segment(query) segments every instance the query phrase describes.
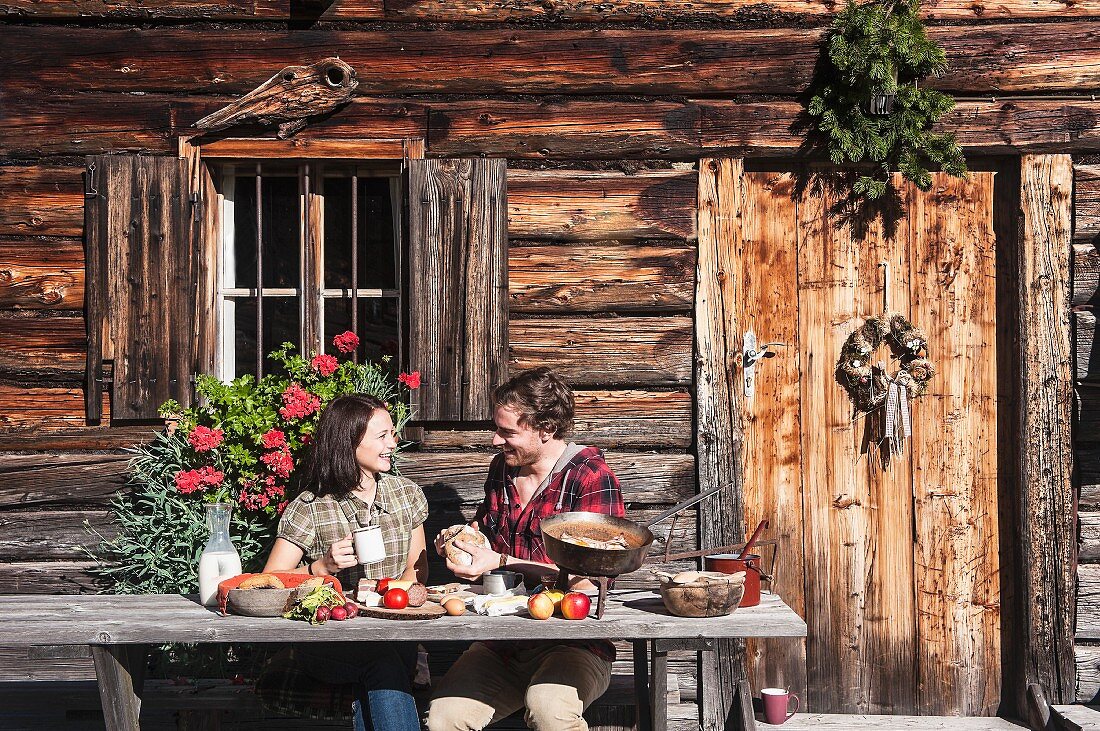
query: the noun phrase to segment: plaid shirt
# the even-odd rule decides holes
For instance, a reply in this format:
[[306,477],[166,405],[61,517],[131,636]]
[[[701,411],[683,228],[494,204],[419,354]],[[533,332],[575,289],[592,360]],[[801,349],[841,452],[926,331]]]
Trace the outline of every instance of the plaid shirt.
[[379,562],[364,565],[358,564],[338,572],[337,576],[343,585],[353,592],[360,578],[398,578],[406,568],[411,532],[423,524],[428,514],[428,504],[421,487],[405,477],[383,474],[378,477],[377,491],[373,503],[369,505],[352,493],[340,501],[330,495],[319,497],[308,491],[303,492],[286,507],[279,523],[278,535],[303,549],[307,562],[321,558],[333,543],[344,538],[356,528],[377,525],[381,527],[387,557]]
[[[485,487],[486,496],[475,516],[480,528],[490,540],[494,551],[522,560],[552,563],[546,553],[541,533],[541,520],[561,512],[584,511],[604,513],[623,518],[625,510],[618,479],[604,460],[601,450],[595,447],[585,447],[571,459],[561,471],[553,475],[548,485],[524,507],[520,507],[515,482],[518,469],[508,470],[503,454],[498,454],[491,463]],[[609,661],[615,660],[614,646],[608,641],[579,641],[566,643],[584,648]],[[491,642],[486,644],[499,654],[506,654],[508,647],[514,643]]]

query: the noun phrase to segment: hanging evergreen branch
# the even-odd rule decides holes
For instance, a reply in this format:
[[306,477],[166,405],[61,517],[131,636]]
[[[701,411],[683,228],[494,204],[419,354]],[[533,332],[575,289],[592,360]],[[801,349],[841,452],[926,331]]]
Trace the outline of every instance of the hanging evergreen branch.
[[[860,176],[851,189],[853,198],[865,200],[878,199],[888,191],[891,171],[897,171],[924,191],[931,187],[931,167],[961,178],[967,174],[965,159],[953,133],[930,131],[936,122],[955,106],[952,96],[916,85],[919,80],[945,72],[947,65],[944,50],[928,37],[918,13],[920,0],[871,1],[860,5],[850,0],[834,21],[826,37],[806,108],[816,130],[825,136],[825,146],[834,165],[874,163],[875,172]],[[868,105],[873,95],[895,95],[892,110],[886,115],[871,115]]]

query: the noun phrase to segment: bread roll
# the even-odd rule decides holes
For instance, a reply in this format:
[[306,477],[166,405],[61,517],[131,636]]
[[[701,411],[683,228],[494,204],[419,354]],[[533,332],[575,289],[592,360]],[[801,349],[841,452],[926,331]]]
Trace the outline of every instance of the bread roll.
[[484,534],[465,524],[458,524],[447,528],[443,533],[445,553],[448,560],[455,565],[468,566],[474,562],[471,554],[454,545],[456,540],[460,540],[466,543],[487,548],[491,547],[489,540]]
[[261,573],[243,580],[237,588],[246,590],[253,589],[269,588],[278,589],[284,589],[285,587],[281,580],[274,575]]

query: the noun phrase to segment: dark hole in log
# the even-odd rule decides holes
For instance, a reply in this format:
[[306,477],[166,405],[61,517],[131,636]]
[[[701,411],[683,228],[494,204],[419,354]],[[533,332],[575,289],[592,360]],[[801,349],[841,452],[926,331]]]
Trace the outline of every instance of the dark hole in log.
[[327,69],[326,74],[326,79],[330,86],[335,87],[339,87],[344,83],[345,77],[344,71],[340,68],[336,66],[332,66]]
[[291,73],[285,73],[283,77],[285,81],[291,81],[294,79],[294,75],[291,71]]

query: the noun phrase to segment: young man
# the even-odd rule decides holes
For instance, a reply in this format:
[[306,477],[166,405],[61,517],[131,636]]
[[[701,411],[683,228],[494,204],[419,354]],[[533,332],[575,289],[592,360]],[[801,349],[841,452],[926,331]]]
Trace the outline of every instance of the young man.
[[[619,483],[598,449],[565,441],[573,425],[574,405],[571,389],[547,367],[520,373],[492,393],[496,430],[492,444],[501,450],[490,465],[485,498],[473,521],[490,538],[492,549],[457,543],[474,556],[472,566],[447,565],[460,578],[472,580],[491,570],[503,567],[524,573],[528,586],[557,571],[546,555],[539,526],[541,519],[557,513],[576,510],[625,515]],[[587,731],[582,711],[607,690],[615,648],[608,641],[517,641],[476,643],[461,656],[435,688],[427,722],[430,731],[475,731],[526,706],[527,726],[542,731]],[[587,580],[573,583],[575,588],[591,587]]]

